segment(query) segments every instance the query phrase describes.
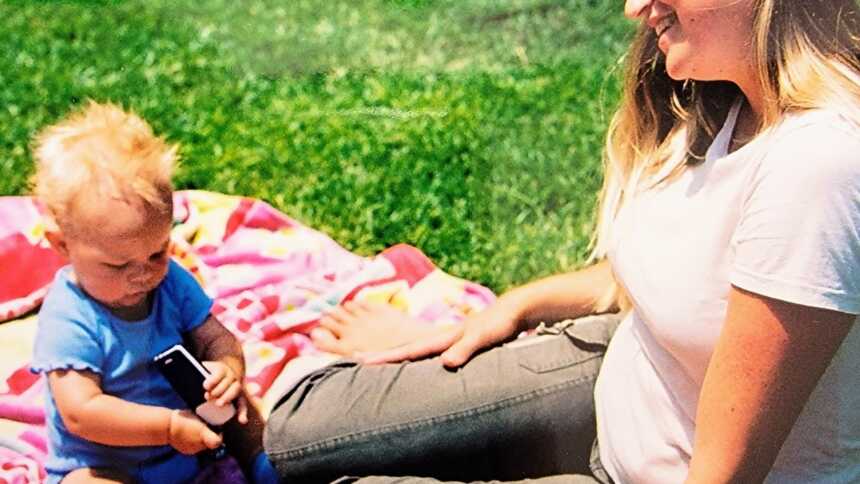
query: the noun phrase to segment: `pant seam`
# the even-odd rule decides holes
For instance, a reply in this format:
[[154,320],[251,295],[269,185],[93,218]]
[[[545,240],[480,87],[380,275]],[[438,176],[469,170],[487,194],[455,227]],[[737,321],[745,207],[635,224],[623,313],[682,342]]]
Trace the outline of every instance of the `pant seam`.
[[534,390],[498,401],[492,402],[455,412],[396,424],[391,424],[378,428],[333,437],[297,448],[270,452],[270,456],[287,458],[303,456],[319,450],[329,450],[343,443],[387,433],[411,429],[427,425],[432,425],[474,415],[478,415],[499,409],[512,406],[523,402],[535,397],[548,395],[570,386],[576,385],[588,380],[594,380],[597,375],[586,375],[578,378]]

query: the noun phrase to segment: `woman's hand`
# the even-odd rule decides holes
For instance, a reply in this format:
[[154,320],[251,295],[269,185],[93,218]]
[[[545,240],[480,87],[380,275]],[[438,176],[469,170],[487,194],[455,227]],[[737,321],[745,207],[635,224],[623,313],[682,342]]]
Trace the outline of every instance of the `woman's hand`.
[[381,352],[361,354],[357,356],[365,363],[372,364],[420,359],[441,353],[442,364],[448,367],[459,367],[471,358],[478,350],[492,346],[511,337],[518,328],[517,313],[501,299],[483,311],[474,314],[465,319],[462,324],[445,329],[430,337]]
[[462,325],[461,335],[441,355],[442,364],[447,367],[458,367],[464,364],[477,352],[482,349],[491,347],[508,339],[519,329],[518,317],[509,305],[500,300],[485,310],[466,319]]
[[216,361],[204,361],[203,364],[210,373],[210,376],[204,381],[203,386],[206,391],[205,398],[210,401],[215,400],[216,405],[223,406],[235,401],[237,408],[237,413],[238,419],[241,424],[247,423],[247,402],[242,390],[242,383],[240,378],[230,366],[222,362]]
[[499,297],[496,302],[481,312],[469,316],[461,325],[445,329],[429,337],[388,350],[355,355],[368,364],[420,359],[441,353],[442,363],[447,367],[458,367],[468,361],[477,351],[505,341],[519,331],[543,321],[555,321],[574,318],[597,312],[614,311],[617,307],[605,300],[608,294],[613,294],[616,286],[609,263],[604,260],[584,269],[544,278],[514,289]]
[[171,413],[168,428],[168,444],[181,453],[190,455],[195,454],[204,450],[217,448],[222,442],[222,437],[215,433],[204,423],[195,416],[191,411],[187,410],[175,410]]

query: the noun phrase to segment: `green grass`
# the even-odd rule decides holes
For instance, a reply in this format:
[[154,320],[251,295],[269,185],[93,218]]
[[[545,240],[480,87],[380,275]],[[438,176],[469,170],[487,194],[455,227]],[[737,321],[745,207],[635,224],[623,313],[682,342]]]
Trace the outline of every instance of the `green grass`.
[[26,193],[26,180],[33,168],[28,145],[33,134],[88,98],[116,101],[137,111],[170,140],[182,145],[183,163],[176,177],[177,186],[259,197],[305,223],[326,232],[350,250],[369,256],[398,241],[416,245],[448,272],[501,289],[580,264],[586,257],[596,192],[600,183],[600,153],[606,124],[618,97],[617,63],[631,31],[616,0],[243,0],[181,0],[107,1],[6,1],[0,8],[0,124],[0,195]]

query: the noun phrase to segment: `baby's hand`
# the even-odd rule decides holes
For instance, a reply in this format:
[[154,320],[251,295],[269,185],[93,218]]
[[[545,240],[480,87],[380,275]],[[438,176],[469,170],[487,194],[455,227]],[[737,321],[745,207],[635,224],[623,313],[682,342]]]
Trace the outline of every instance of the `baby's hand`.
[[204,361],[203,364],[210,373],[210,376],[204,381],[203,386],[206,391],[205,398],[210,401],[215,400],[218,406],[223,406],[235,401],[237,406],[237,413],[239,422],[243,424],[247,423],[247,403],[242,390],[242,383],[232,368],[222,362],[214,361]]
[[168,430],[168,444],[181,453],[191,455],[207,449],[213,449],[218,447],[222,442],[222,437],[215,433],[204,423],[200,420],[189,410],[175,410],[171,413]]

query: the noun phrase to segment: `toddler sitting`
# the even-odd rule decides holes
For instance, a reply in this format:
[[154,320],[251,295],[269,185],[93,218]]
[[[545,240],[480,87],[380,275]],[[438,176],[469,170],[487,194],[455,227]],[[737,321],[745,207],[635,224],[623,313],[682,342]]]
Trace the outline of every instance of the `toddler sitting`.
[[[262,419],[243,391],[244,361],[239,341],[210,314],[212,302],[191,274],[170,259],[168,254],[172,217],[172,175],[177,149],[155,135],[146,121],[113,105],[92,102],[81,111],[44,130],[35,140],[34,155],[36,167],[33,183],[35,195],[45,206],[49,215],[48,240],[71,264],[59,270],[40,310],[32,371],[47,374],[48,393],[46,401],[50,450],[46,465],[49,482],[186,482],[195,479],[204,464],[194,455],[225,444],[252,482],[277,482],[276,475],[261,447]],[[206,399],[220,405],[236,404],[237,416],[224,426],[223,437],[196,417],[152,363],[154,355],[183,342],[211,373],[204,383]]]

